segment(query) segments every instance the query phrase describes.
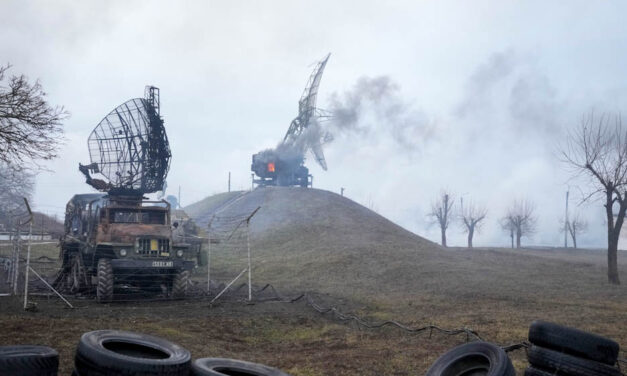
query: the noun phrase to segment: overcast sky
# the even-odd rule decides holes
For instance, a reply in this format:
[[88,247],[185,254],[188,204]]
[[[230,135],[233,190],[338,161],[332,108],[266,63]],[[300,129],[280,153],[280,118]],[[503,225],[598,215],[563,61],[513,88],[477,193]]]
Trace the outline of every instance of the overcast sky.
[[[627,39],[624,1],[408,1],[404,2],[332,1],[223,1],[5,1],[0,2],[0,61],[13,64],[12,72],[40,80],[51,103],[64,105],[73,115],[65,124],[67,142],[56,160],[37,177],[35,209],[61,215],[66,202],[74,193],[91,191],[76,166],[89,162],[86,138],[94,127],[110,110],[130,98],[142,97],[145,84],[161,88],[162,112],[174,155],[168,180],[171,194],[181,186],[183,206],[227,189],[227,172],[231,171],[233,189],[249,189],[251,154],[276,145],[297,113],[297,103],[315,62],[331,51],[319,92],[318,107],[332,108],[358,100],[359,123],[347,130],[333,129],[335,140],[324,147],[329,169],[323,172],[310,157],[307,164],[314,176],[314,187],[338,192],[343,186],[348,197],[373,209],[410,230],[434,240],[440,239],[436,226],[429,226],[426,214],[442,187],[451,190],[459,198],[484,204],[489,210],[483,231],[476,236],[475,245],[506,245],[509,239],[497,222],[513,199],[527,198],[536,203],[539,229],[527,244],[559,245],[563,240],[558,221],[563,214],[565,190],[572,189],[571,210],[581,211],[591,224],[582,245],[604,247],[603,211],[599,202],[577,207],[586,181],[573,181],[557,158],[559,141],[567,128],[577,125],[584,113],[623,112],[627,109]],[[466,240],[458,225],[450,228],[450,244],[463,245]],[[379,99],[366,94],[375,84],[386,83]]]

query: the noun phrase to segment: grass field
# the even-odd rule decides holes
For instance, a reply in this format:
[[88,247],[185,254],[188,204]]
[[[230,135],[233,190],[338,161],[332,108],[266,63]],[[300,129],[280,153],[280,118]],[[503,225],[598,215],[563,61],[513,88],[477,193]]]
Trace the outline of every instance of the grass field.
[[[258,228],[252,228],[253,268],[254,283],[259,286],[269,282],[287,297],[306,291],[324,306],[336,306],[345,313],[354,313],[370,321],[393,319],[414,327],[431,324],[449,328],[467,327],[477,331],[484,339],[502,344],[524,341],[530,323],[536,319],[551,320],[607,336],[627,347],[627,287],[606,284],[605,253],[591,250],[533,250],[442,248],[402,229],[364,208],[325,193],[306,192],[311,196],[295,205],[287,205],[299,191],[265,192]],[[294,375],[420,375],[446,350],[467,340],[464,335],[451,337],[436,333],[408,334],[393,328],[370,330],[339,322],[329,315],[320,315],[302,301],[294,303],[265,302],[250,305],[231,297],[210,307],[207,301],[120,303],[100,305],[88,300],[72,300],[79,307],[71,311],[55,300],[38,299],[38,312],[23,312],[16,298],[6,297],[0,299],[0,344],[37,343],[52,345],[61,352],[63,374],[70,374],[74,349],[80,336],[84,331],[108,328],[134,330],[169,338],[188,348],[194,356],[234,357],[276,366]],[[214,267],[228,274],[239,270],[225,258],[216,260]],[[524,350],[511,354],[518,372],[521,376],[526,363]],[[622,279],[627,283],[627,254],[620,252],[619,266]],[[306,217],[302,214],[315,208],[317,215]]]

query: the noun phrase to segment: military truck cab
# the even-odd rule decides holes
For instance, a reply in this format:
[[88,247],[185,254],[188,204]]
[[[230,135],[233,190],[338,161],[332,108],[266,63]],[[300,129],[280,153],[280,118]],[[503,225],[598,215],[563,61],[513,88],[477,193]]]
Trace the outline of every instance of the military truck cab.
[[173,242],[173,224],[171,223],[170,206],[167,201],[149,201],[140,196],[116,196],[101,194],[75,195],[66,206],[65,234],[61,242],[64,278],[59,283],[64,282],[65,287],[74,293],[95,288],[98,301],[110,301],[113,297],[114,287],[125,288],[129,291],[158,292],[166,288],[169,297],[176,298],[186,295],[190,271],[194,266],[188,244]]

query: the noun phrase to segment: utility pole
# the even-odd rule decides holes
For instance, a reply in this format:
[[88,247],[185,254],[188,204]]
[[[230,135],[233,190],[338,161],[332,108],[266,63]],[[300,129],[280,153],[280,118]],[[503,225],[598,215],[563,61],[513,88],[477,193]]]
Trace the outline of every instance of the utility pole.
[[570,226],[569,222],[568,213],[569,192],[570,191],[567,191],[566,194],[565,216],[564,225],[564,248],[567,248],[569,226]]
[[178,206],[179,208],[183,207],[181,205],[181,187],[179,184],[178,191]]
[[231,173],[229,170],[228,177],[228,192],[231,192]]

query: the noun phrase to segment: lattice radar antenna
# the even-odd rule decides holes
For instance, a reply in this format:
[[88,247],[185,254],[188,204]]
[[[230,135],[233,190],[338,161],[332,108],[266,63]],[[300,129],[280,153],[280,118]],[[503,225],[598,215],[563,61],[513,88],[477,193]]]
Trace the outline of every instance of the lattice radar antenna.
[[327,170],[327,164],[322,149],[323,144],[332,140],[331,134],[320,130],[319,123],[322,120],[328,119],[329,115],[324,111],[316,107],[317,95],[321,79],[328,60],[330,56],[330,52],[325,58],[317,63],[311,75],[299,101],[299,112],[297,117],[292,121],[283,141],[284,144],[295,144],[302,143],[303,153],[310,149],[323,170]]
[[[144,98],[135,98],[127,101],[110,112],[94,129],[88,139],[88,145],[90,156],[90,165],[79,164],[79,169],[86,177],[86,182],[96,189],[110,194],[121,195],[138,196],[163,190],[171,159],[171,154],[163,120],[160,115],[160,97],[158,88],[151,86],[146,86]],[[106,180],[92,178],[91,173],[102,175]]]

